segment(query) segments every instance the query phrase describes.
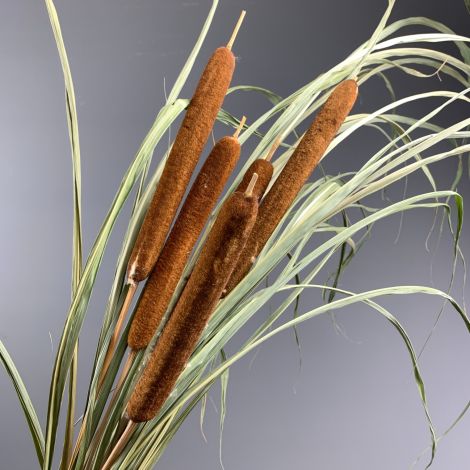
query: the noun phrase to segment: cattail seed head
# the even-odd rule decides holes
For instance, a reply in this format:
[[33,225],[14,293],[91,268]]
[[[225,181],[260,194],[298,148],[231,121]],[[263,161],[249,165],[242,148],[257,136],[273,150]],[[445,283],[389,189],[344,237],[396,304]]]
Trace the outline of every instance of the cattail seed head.
[[186,189],[204,146],[207,141],[231,80],[235,65],[235,59],[233,53],[226,47],[221,47],[214,52],[201,76],[195,92],[189,104],[184,118],[169,155],[154,195],[146,214],[128,263],[128,279],[139,282],[148,277],[154,266],[162,248],[174,217],[185,193]]
[[256,219],[258,202],[254,196],[248,197],[242,193],[235,192],[225,202],[209,234],[191,275],[173,312],[134,390],[127,407],[128,417],[134,422],[148,421],[154,417],[164,404],[194,349],[211,315],[215,308],[226,283],[236,263]]
[[136,309],[128,336],[128,344],[134,351],[147,347],[163,317],[168,307],[169,303],[193,248],[230,175],[235,167],[240,154],[240,144],[236,138],[227,136],[218,141],[209,155],[195,180],[155,266],[144,288]]
[[[273,166],[270,160],[262,158],[263,159],[258,159],[253,162],[245,173],[242,180],[236,189],[237,192],[245,192],[254,174],[258,174],[258,177],[252,191],[254,198],[255,196],[259,202],[264,195],[267,188],[272,178],[273,172]],[[221,298],[224,298],[229,292],[227,288],[225,288],[222,293]]]
[[339,84],[332,92],[312,123],[283,169],[261,203],[258,218],[248,241],[236,267],[226,287],[226,293],[230,292],[243,278],[247,273],[279,223],[318,164],[328,147],[351,110],[357,98],[358,88],[355,80],[346,80]]

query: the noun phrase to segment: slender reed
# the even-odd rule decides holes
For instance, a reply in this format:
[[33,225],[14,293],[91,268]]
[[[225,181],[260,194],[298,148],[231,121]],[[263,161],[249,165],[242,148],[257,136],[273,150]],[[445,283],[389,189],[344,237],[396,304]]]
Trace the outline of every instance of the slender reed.
[[332,92],[312,123],[283,169],[261,203],[258,218],[248,241],[236,267],[226,287],[227,295],[243,279],[297,195],[314,170],[352,108],[357,98],[358,88],[355,80],[351,79],[342,82]]
[[85,470],[89,470],[92,463],[92,460],[98,445],[108,423],[109,418],[119,396],[120,390],[135,359],[136,351],[131,350],[128,355],[121,372],[117,383],[110,401],[107,407],[105,414],[102,418],[98,427],[89,446],[89,456],[85,462]]
[[121,314],[119,315],[114,328],[114,331],[107,350],[99,378],[98,383],[98,390],[100,390],[102,386],[104,380],[106,376],[106,373],[113,357],[115,348],[117,344],[124,324],[126,313],[128,311],[134,295],[138,286],[136,282],[132,281],[128,284],[126,296],[121,309]]

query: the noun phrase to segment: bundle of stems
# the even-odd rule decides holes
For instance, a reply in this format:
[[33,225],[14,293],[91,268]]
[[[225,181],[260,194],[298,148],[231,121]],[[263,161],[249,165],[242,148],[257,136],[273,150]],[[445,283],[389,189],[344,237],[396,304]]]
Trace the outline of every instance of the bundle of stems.
[[[426,399],[425,386],[412,340],[394,315],[377,302],[381,296],[423,294],[449,301],[470,333],[470,322],[464,308],[446,291],[424,286],[394,286],[357,293],[338,288],[342,272],[360,251],[374,225],[390,215],[421,209],[441,210],[447,215],[454,243],[453,275],[463,257],[459,244],[462,232],[463,202],[456,189],[463,172],[459,171],[451,189],[438,191],[430,165],[454,157],[462,166],[468,146],[470,117],[441,128],[432,119],[455,104],[470,102],[470,39],[455,34],[440,23],[423,18],[410,18],[387,25],[395,0],[391,0],[373,35],[341,62],[284,99],[259,86],[230,86],[236,63],[232,48],[244,17],[243,11],[226,46],[216,49],[206,65],[191,99],[180,98],[180,93],[202,46],[219,1],[214,0],[203,29],[167,100],[128,169],[86,262],[82,268],[80,151],[74,89],[58,17],[52,0],[45,0],[64,72],[67,112],[74,168],[74,245],[72,302],[60,341],[52,375],[45,436],[22,380],[2,343],[0,355],[15,386],[32,436],[41,469],[52,469],[67,380],[69,384],[64,439],[59,467],[63,470],[153,468],[182,423],[197,404],[203,402],[211,386],[220,378],[222,393],[221,428],[223,423],[228,371],[231,365],[277,334],[314,317],[361,302],[386,319],[398,332],[409,354],[412,369],[431,436],[429,463],[433,461],[438,441]],[[140,187],[126,232],[100,334],[85,407],[78,431],[74,430],[78,347],[78,341],[97,273],[114,223],[134,187]],[[389,91],[393,88],[387,72],[394,67],[410,76],[425,78],[417,66],[430,68],[456,81],[463,90],[426,92],[397,100],[369,113],[351,114],[359,91],[372,76],[383,79]],[[376,129],[387,137],[386,143],[356,170],[332,176],[314,169],[349,136],[366,128]],[[274,105],[257,119],[238,119],[222,107],[226,95],[242,91],[263,94]],[[419,171],[429,183],[431,190],[374,208],[364,200]],[[275,297],[276,306],[234,355],[227,357],[223,349],[233,336]],[[185,113],[172,146],[147,182],[146,172],[158,143],[181,113]],[[304,291],[320,289],[327,301],[288,320],[285,314]],[[198,173],[194,173],[217,119],[235,129],[216,142]],[[417,119],[400,113],[405,104],[439,98],[440,105]],[[437,42],[455,42],[459,54],[452,55],[433,48]],[[337,262],[332,283],[319,278],[337,256]],[[398,36],[400,29],[420,26],[433,32]],[[258,139],[250,156],[242,155],[243,143]],[[358,208],[362,216],[355,221],[347,215]],[[139,282],[144,285],[137,301],[133,302]],[[298,130],[305,122],[307,129],[302,135]],[[326,240],[317,241],[318,233],[326,235]],[[463,411],[451,426],[463,419]],[[245,162],[237,172],[238,161]]]

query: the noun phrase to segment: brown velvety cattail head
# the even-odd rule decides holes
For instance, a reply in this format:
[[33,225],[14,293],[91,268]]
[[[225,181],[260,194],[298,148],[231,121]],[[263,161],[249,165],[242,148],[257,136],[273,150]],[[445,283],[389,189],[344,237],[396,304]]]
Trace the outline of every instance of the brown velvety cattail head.
[[225,202],[211,230],[186,286],[146,366],[142,376],[138,382],[127,406],[128,418],[134,422],[148,421],[155,416],[164,404],[194,349],[220,297],[222,291],[236,263],[255,221],[258,206],[256,197],[235,192]]
[[235,65],[235,59],[233,53],[226,47],[221,47],[214,52],[201,76],[195,92],[189,104],[181,126],[177,134],[152,200],[149,206],[128,263],[128,279],[135,282],[139,282],[148,277],[154,266],[162,248],[174,217],[185,193],[186,189],[204,146],[207,141],[231,80]]
[[272,163],[264,159],[257,159],[250,165],[248,169],[244,175],[242,180],[236,189],[237,192],[245,192],[246,189],[251,180],[254,173],[258,174],[258,178],[254,187],[253,191],[253,195],[259,200],[262,198],[271,180],[273,173],[273,167]]
[[[245,192],[255,172],[258,176],[258,177],[253,188],[253,195],[259,202],[264,195],[273,175],[273,166],[271,162],[263,158],[264,159],[258,159],[253,162],[245,173],[241,182],[236,189],[237,192]],[[229,291],[225,288],[222,293],[221,298],[225,297]]]
[[258,218],[248,241],[236,267],[226,287],[227,294],[240,282],[250,269],[253,263],[302,188],[318,164],[328,147],[351,110],[357,98],[358,88],[355,80],[346,80],[338,85],[332,92],[298,145],[294,152],[261,203]]
[[240,154],[240,145],[236,137],[223,137],[216,144],[209,155],[195,180],[155,266],[144,288],[136,309],[128,336],[128,344],[134,351],[147,347],[163,317],[186,264],[195,244],[229,177],[236,165]]

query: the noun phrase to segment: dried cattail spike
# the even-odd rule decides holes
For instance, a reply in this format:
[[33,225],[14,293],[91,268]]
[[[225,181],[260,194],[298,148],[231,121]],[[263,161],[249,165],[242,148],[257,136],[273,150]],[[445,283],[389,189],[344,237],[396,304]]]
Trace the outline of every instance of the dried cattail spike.
[[162,248],[169,229],[179,206],[203,148],[207,141],[231,80],[235,65],[235,59],[233,53],[226,47],[221,47],[214,52],[202,74],[195,92],[188,107],[181,126],[177,134],[154,195],[148,209],[129,260],[128,269],[128,279],[139,282],[148,277],[154,266]]
[[152,273],[145,286],[136,309],[128,336],[128,344],[134,351],[147,347],[164,315],[193,248],[229,177],[236,165],[240,154],[240,145],[236,137],[226,136],[217,142],[200,171],[189,193]]
[[136,386],[127,407],[127,414],[132,421],[141,422],[150,420],[157,414],[168,397],[194,349],[219,299],[223,289],[235,265],[252,228],[256,217],[258,204],[255,197],[247,197],[242,193],[235,192],[231,195],[224,204],[213,226],[186,286],[155,348],[150,357],[142,376]]
[[248,271],[299,192],[317,165],[356,101],[358,89],[356,81],[352,80],[346,80],[338,85],[333,91],[316,117],[313,122],[260,205],[259,215],[250,237],[235,269],[226,287],[226,293],[230,292],[243,278]]

